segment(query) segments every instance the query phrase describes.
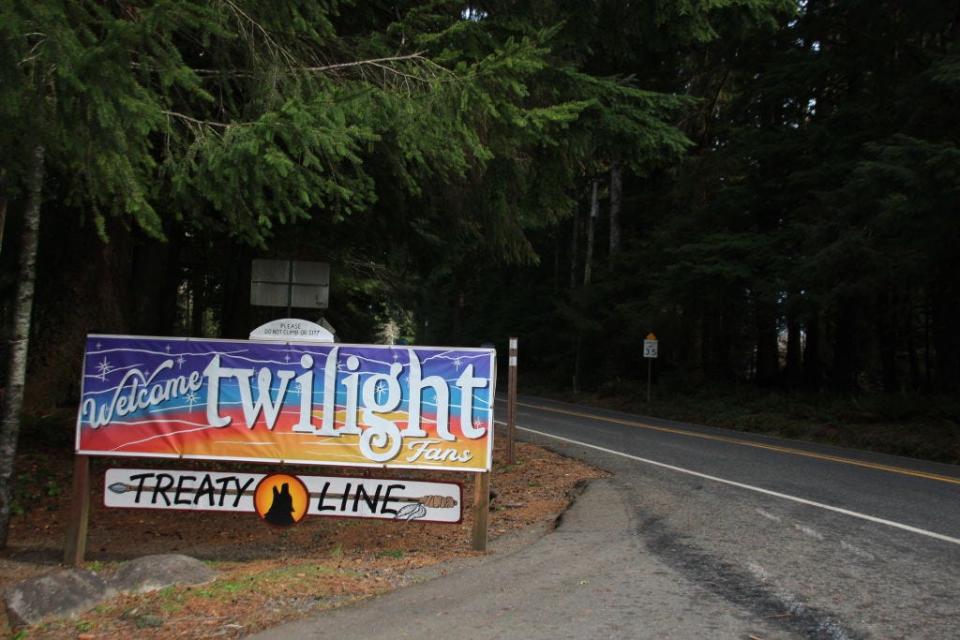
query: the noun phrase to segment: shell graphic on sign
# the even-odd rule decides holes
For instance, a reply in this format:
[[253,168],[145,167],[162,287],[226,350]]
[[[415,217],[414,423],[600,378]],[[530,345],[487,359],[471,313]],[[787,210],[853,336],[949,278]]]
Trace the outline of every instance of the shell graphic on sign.
[[267,476],[260,481],[254,493],[254,506],[259,516],[271,524],[282,526],[289,526],[301,520],[306,513],[309,505],[309,492],[301,480],[295,476],[284,474],[275,474]]

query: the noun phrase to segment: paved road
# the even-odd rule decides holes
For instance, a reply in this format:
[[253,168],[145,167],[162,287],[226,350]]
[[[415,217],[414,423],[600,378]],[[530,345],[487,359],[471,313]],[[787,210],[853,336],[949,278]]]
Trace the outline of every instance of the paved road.
[[592,484],[554,532],[518,552],[494,554],[483,564],[396,592],[372,602],[271,631],[263,638],[445,638],[762,638],[960,638],[960,470],[954,467],[651,419],[522,397],[519,415],[520,436],[612,471],[612,477]]
[[282,640],[293,638],[388,640],[486,640],[498,638],[549,640],[607,638],[711,638],[727,639],[756,637],[771,640],[799,637],[703,589],[680,571],[661,562],[655,555],[647,553],[623,494],[610,481],[594,482],[565,516],[559,528],[533,544],[513,553],[494,553],[481,564],[426,582],[407,587],[375,600],[283,626],[255,636],[255,640]]
[[570,439],[733,481],[918,528],[935,535],[947,536],[960,544],[960,468],[955,466],[708,427],[698,426],[533,398],[520,398],[517,421],[531,436],[539,432]]

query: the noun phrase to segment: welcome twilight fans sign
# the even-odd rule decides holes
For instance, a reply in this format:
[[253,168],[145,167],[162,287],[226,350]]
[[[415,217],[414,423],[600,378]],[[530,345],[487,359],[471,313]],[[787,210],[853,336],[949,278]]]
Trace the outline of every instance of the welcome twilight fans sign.
[[495,359],[495,350],[324,344],[310,344],[91,335],[87,337],[76,445],[77,453],[119,456],[173,457],[331,465],[435,469],[479,472],[491,469]]

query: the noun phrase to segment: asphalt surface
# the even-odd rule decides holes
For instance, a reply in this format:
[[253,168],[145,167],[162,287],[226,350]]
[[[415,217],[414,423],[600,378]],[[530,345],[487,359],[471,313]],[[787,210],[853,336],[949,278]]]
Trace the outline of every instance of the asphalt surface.
[[[532,429],[734,481],[748,484],[919,528],[960,540],[960,467],[912,459],[644,417],[534,398],[521,398],[518,407],[518,424]],[[498,415],[507,413],[501,408]]]
[[269,631],[262,638],[489,638],[829,638],[960,638],[960,471],[956,467],[653,419],[532,398],[520,398],[517,435],[613,472],[610,478],[592,483],[554,531],[527,546],[493,553],[482,562],[374,600]]

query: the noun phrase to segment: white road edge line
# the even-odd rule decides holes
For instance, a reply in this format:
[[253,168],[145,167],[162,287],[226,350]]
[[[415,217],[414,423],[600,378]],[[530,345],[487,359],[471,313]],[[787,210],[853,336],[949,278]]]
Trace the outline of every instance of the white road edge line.
[[[516,425],[516,429],[522,431],[588,448],[640,462],[724,484],[809,506],[815,507],[848,516],[888,526],[942,541],[960,545],[960,539],[904,524],[810,500],[706,474],[692,470],[672,465],[579,441]],[[497,419],[496,424],[506,424]]]

